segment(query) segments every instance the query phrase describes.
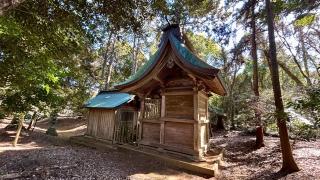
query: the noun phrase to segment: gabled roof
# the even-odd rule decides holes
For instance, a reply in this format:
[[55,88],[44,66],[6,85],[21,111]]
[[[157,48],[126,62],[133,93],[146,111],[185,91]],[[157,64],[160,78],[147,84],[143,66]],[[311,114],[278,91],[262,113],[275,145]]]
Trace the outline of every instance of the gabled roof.
[[115,92],[101,91],[99,94],[85,103],[85,107],[88,108],[96,108],[113,109],[118,107],[133,100],[134,96],[127,93]]
[[162,30],[164,31],[159,48],[154,55],[152,55],[148,61],[133,75],[128,78],[127,80],[116,85],[115,86],[116,89],[120,90],[137,82],[143,79],[148,73],[152,71],[157,64],[165,50],[168,45],[172,48],[174,53],[180,60],[183,66],[195,74],[208,80],[212,80],[216,78],[218,83],[223,87],[224,91],[221,95],[225,94],[225,88],[223,84],[218,75],[219,69],[215,68],[199,58],[182,42],[180,33],[178,25],[172,25]]

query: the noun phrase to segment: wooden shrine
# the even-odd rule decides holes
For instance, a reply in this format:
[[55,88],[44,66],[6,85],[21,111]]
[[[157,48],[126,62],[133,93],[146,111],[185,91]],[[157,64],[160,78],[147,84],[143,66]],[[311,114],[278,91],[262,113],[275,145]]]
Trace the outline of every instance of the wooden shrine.
[[126,81],[115,86],[118,91],[136,95],[140,103],[138,125],[137,123],[138,135],[137,133],[139,145],[151,147],[159,150],[172,152],[190,156],[197,160],[202,158],[207,149],[209,134],[208,99],[212,92],[221,95],[226,95],[226,90],[218,74],[219,70],[213,67],[197,57],[181,34],[178,25],[170,25],[164,29],[159,48],[155,55],[139,69],[137,73],[131,77]]
[[137,101],[133,98],[136,96],[130,94],[117,92],[113,91],[102,91],[86,103],[84,107],[88,108],[87,121],[88,119],[86,135],[96,139],[99,139],[110,144],[119,143],[130,143],[136,141],[136,127],[138,114]]

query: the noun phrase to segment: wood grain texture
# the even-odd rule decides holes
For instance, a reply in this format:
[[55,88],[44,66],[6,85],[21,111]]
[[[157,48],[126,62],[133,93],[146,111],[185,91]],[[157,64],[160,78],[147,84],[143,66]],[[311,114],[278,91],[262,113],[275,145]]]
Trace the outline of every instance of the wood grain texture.
[[166,111],[166,117],[179,118],[189,119],[193,119],[193,107],[194,109],[193,100],[193,96],[191,95],[167,95],[166,98],[166,105],[165,103]]
[[181,147],[186,148],[193,149],[193,124],[180,123],[174,122],[166,122],[164,127],[165,131],[164,144],[167,145],[177,147]]
[[91,136],[103,139],[112,140],[113,138],[114,125],[115,115],[115,111],[113,110],[92,109],[91,109],[89,110],[88,123],[87,130],[87,134]]
[[142,141],[153,143],[160,143],[160,124],[158,123],[143,122],[142,125]]

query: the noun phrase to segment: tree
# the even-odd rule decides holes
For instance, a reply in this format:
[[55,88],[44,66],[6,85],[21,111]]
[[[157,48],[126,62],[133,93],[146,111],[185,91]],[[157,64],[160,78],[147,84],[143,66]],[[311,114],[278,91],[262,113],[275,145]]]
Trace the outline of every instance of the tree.
[[256,132],[256,147],[259,148],[263,146],[264,146],[263,134],[263,128],[261,119],[261,115],[259,107],[259,84],[258,65],[257,49],[256,36],[256,30],[255,7],[256,1],[252,0],[251,7],[251,31],[252,29],[251,36],[251,54],[253,61],[253,89],[255,97],[254,100],[256,105],[255,112],[255,117],[257,125]]
[[286,124],[287,117],[285,113],[282,99],[280,83],[279,78],[279,72],[277,60],[276,47],[274,32],[274,15],[272,5],[270,0],[265,0],[266,5],[267,21],[268,30],[269,48],[270,63],[271,71],[272,77],[271,75],[274,98],[276,109],[275,116],[276,114],[277,124],[279,129],[280,143],[282,155],[282,166],[281,171],[289,173],[299,171],[299,169],[293,157]]

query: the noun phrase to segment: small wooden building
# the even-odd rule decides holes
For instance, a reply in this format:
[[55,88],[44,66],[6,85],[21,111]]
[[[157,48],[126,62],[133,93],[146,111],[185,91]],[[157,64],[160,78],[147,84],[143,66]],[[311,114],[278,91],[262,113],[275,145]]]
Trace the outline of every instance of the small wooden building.
[[208,99],[212,92],[221,95],[225,95],[226,91],[218,74],[219,70],[213,67],[197,57],[186,44],[177,25],[171,25],[164,29],[159,48],[155,55],[139,69],[137,73],[124,82],[114,87],[121,92],[134,94],[139,98],[140,106],[140,113],[138,123],[138,144],[146,146],[153,147],[156,149],[187,155],[199,160],[207,150],[208,139],[209,134]]
[[102,91],[95,97],[88,101],[84,106],[89,109],[87,119],[88,119],[86,135],[99,139],[105,140],[111,143],[123,143],[132,142],[136,140],[135,130],[137,122],[138,110],[136,102],[134,99],[135,96],[127,93],[114,92],[110,91]]

